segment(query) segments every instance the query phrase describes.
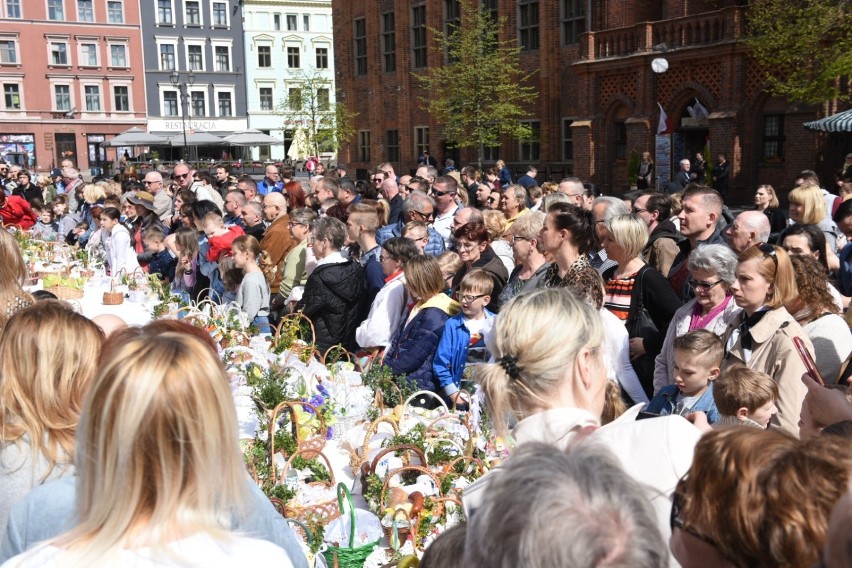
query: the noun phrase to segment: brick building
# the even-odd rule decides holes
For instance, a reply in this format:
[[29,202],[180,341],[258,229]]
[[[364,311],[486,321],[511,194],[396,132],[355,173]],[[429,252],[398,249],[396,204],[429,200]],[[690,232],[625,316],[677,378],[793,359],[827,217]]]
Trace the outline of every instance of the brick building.
[[114,160],[116,150],[101,149],[98,143],[133,126],[145,127],[146,117],[144,82],[138,71],[142,68],[142,47],[138,2],[127,0],[6,0],[0,4],[0,82],[3,88],[3,99],[0,108],[0,157],[25,160],[28,168],[44,171],[59,164],[64,157],[70,157],[78,167],[85,169]]
[[[631,152],[657,154],[658,174],[697,151],[709,149],[708,161],[725,152],[732,170],[730,198],[735,201],[747,201],[758,182],[788,189],[797,172],[811,167],[827,178],[842,161],[841,148],[826,156],[825,139],[804,129],[800,124],[818,117],[824,109],[809,108],[772,97],[762,91],[763,80],[744,43],[746,2],[730,0],[596,0],[481,0],[485,8],[508,19],[500,37],[517,39],[522,48],[521,63],[524,69],[538,69],[535,79],[540,96],[528,112],[535,139],[529,142],[505,139],[499,149],[486,149],[486,160],[505,159],[516,172],[529,163],[540,165],[541,178],[558,179],[570,172],[608,192],[618,194],[627,189],[627,169]],[[387,159],[405,170],[415,167],[418,154],[427,145],[438,158],[452,157],[463,164],[473,160],[476,152],[447,149],[441,138],[441,126],[420,108],[419,97],[425,96],[412,75],[443,62],[443,54],[434,49],[427,28],[445,30],[447,21],[459,17],[458,0],[379,0],[375,3],[335,0],[335,48],[337,81],[343,100],[357,111],[357,139],[341,150],[341,159],[361,169]],[[656,137],[660,102],[674,127],[671,135]],[[651,60],[661,57],[668,61],[667,72],[652,72]]]

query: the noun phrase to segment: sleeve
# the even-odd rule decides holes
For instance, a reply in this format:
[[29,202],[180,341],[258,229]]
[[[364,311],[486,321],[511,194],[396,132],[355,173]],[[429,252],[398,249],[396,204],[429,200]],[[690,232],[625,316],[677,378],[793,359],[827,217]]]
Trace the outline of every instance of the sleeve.
[[653,389],[655,394],[659,392],[661,388],[671,383],[671,373],[668,362],[668,355],[673,349],[673,344],[676,334],[677,320],[673,318],[669,325],[660,351],[655,360],[655,365],[653,381]]
[[645,351],[654,354],[660,353],[667,329],[676,311],[681,307],[682,303],[666,279],[655,268],[646,269],[643,285],[643,301],[658,329],[658,333],[644,339]]
[[219,269],[218,262],[209,261],[207,257],[208,253],[212,247],[208,241],[205,241],[199,245],[199,255],[197,256],[198,268],[203,275],[213,279],[213,275],[217,273]]
[[397,348],[397,356],[390,362],[386,361],[395,373],[402,374],[409,374],[420,368],[426,358],[436,349],[443,330],[443,322],[431,314],[424,314],[421,322],[415,322],[411,330],[401,336]]
[[[785,332],[776,333],[776,339],[783,342],[779,347],[772,365],[764,371],[772,376],[778,386],[779,395],[776,404],[778,411],[777,417],[781,428],[794,436],[798,437],[800,415],[807,389],[800,377],[807,372],[806,368],[794,346],[792,340]],[[813,348],[810,341],[807,337],[802,337],[810,353],[813,354]]]
[[356,340],[359,346],[365,349],[372,347],[384,347],[388,346],[399,322],[399,317],[405,309],[405,293],[404,288],[401,284],[385,293],[380,291],[373,303],[369,316],[356,330]]
[[237,529],[251,537],[270,542],[284,549],[294,568],[308,568],[307,560],[291,529],[285,520],[274,508],[271,503],[260,491],[256,484],[250,483],[252,501],[249,508],[250,512]]
[[675,259],[680,250],[675,240],[670,238],[660,238],[652,245],[656,254],[656,267],[663,276],[668,274]]
[[624,332],[621,343],[618,360],[614,362],[616,369],[616,375],[619,382],[626,392],[635,403],[648,403],[649,400],[633,367],[630,361],[629,344],[629,336]]
[[453,353],[456,351],[453,339],[454,334],[446,333],[446,327],[442,335],[433,360],[433,375],[446,396],[450,396],[456,393],[459,389],[455,382],[451,368]]
[[263,291],[262,286],[252,274],[257,273],[249,273],[244,277],[240,287],[241,303],[240,307],[247,315],[250,321],[256,317],[262,306]]
[[315,272],[309,278],[305,286],[304,294],[296,309],[301,310],[304,315],[313,320],[313,318],[321,312],[324,304],[325,292],[325,285],[320,277]]
[[303,249],[300,254],[296,254],[295,251],[291,251],[285,258],[281,271],[281,278],[279,286],[279,294],[284,298],[288,297],[296,281],[299,277],[299,267],[301,266],[303,271],[302,255],[307,251]]

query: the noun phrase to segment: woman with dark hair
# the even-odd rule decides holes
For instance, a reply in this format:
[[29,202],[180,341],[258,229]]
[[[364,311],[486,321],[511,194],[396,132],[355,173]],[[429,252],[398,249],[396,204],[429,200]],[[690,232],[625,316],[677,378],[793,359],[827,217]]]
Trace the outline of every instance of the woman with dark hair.
[[439,264],[434,258],[423,255],[416,255],[407,262],[404,269],[405,285],[414,302],[413,306],[399,325],[384,356],[383,363],[398,375],[407,375],[410,380],[415,380],[418,388],[441,394],[442,390],[433,375],[432,365],[435,354],[443,334],[446,321],[460,310],[458,303],[443,294],[443,278]]
[[756,191],[754,201],[757,210],[764,212],[770,223],[770,243],[775,245],[781,232],[787,225],[788,221],[787,212],[780,208],[780,204],[775,191],[771,185],[765,184],[759,186]]
[[42,188],[31,182],[31,175],[27,170],[22,170],[18,173],[17,186],[11,194],[22,197],[32,206],[39,204],[44,204],[44,198]]
[[827,274],[830,270],[827,255],[827,245],[824,232],[817,225],[797,224],[789,227],[782,231],[778,237],[778,245],[784,248],[789,254],[808,255],[812,256],[817,259]]
[[296,181],[292,180],[284,184],[283,191],[287,199],[288,210],[292,210],[305,207],[306,195],[300,183]]
[[173,214],[169,222],[172,231],[174,231],[181,226],[181,210],[184,205],[191,205],[198,201],[197,196],[191,191],[187,189],[177,192],[174,199]]
[[452,290],[454,296],[463,277],[471,270],[478,268],[485,270],[491,276],[494,286],[491,295],[491,301],[486,308],[494,314],[499,310],[499,297],[508,280],[508,271],[489,243],[489,236],[488,231],[484,223],[478,221],[468,223],[459,228],[453,233],[460,258],[464,264],[461,269],[457,271],[453,279]]
[[[545,253],[554,260],[539,283],[539,288],[560,287],[572,287],[580,280],[585,281],[578,287],[584,290],[599,290],[594,284],[601,278],[596,270],[589,264],[588,255],[593,249],[595,241],[594,230],[595,223],[591,212],[568,203],[557,202],[549,207],[539,238]],[[603,304],[603,291],[600,289],[600,298],[594,298],[595,303]],[[589,284],[589,278],[595,282]]]

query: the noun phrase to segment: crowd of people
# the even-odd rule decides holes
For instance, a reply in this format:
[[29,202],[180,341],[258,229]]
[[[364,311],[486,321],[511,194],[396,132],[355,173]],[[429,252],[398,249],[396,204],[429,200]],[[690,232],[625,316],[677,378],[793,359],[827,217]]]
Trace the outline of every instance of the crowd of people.
[[[259,334],[269,334],[281,317],[297,311],[311,320],[319,353],[338,346],[409,379],[461,411],[485,406],[496,433],[515,441],[511,458],[463,492],[467,523],[442,535],[426,552],[423,566],[781,566],[849,566],[848,524],[852,501],[852,403],[848,391],[852,338],[845,314],[852,291],[852,180],[844,168],[829,192],[809,170],[795,180],[786,213],[773,186],[757,187],[753,208],[733,216],[725,205],[724,167],[714,170],[714,188],[688,174],[677,192],[653,191],[654,162],[642,161],[643,188],[620,197],[598,195],[577,177],[538,184],[533,166],[515,182],[503,162],[488,171],[448,164],[441,172],[428,155],[412,175],[399,175],[389,163],[379,164],[366,180],[352,180],[345,167],[313,169],[307,181],[270,164],[261,181],[232,175],[224,163],[205,173],[180,162],[171,172],[153,170],[140,177],[130,166],[117,179],[85,184],[70,163],[33,187],[29,173],[3,171],[0,213],[4,223],[42,238],[87,248],[114,275],[139,269],[157,275],[185,300],[236,303]],[[166,320],[112,334],[56,300],[37,301],[22,288],[28,274],[14,238],[0,230],[0,529],[5,535],[0,555],[10,566],[120,564],[170,565],[187,558],[276,559],[282,567],[306,565],[292,534],[246,476],[238,455],[233,402],[210,338],[182,322]],[[175,431],[199,444],[170,444]]]

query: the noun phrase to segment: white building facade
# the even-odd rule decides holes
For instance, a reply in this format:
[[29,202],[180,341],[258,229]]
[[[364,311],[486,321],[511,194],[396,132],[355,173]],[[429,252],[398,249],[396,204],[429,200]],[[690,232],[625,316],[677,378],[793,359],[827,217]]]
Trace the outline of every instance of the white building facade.
[[335,98],[331,0],[243,0],[245,66],[249,126],[285,141],[284,145],[252,148],[252,159],[282,161],[288,158],[297,163],[305,159],[304,145],[299,143],[301,136],[288,118],[288,111],[307,83],[319,86],[321,103],[333,108]]

